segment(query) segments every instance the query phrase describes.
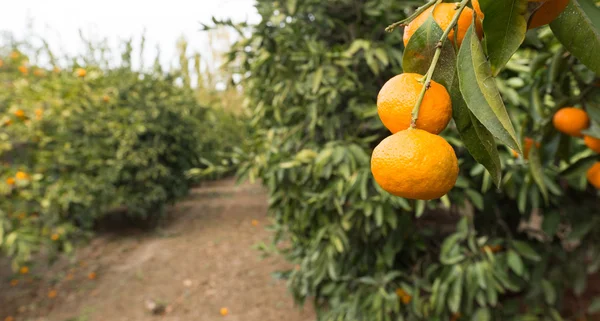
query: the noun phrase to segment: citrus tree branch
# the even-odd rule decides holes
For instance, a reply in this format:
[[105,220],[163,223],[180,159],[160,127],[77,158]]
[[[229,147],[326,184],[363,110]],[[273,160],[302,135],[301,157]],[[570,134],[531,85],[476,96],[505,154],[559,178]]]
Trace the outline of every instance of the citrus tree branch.
[[436,50],[433,57],[432,61],[428,70],[424,77],[424,85],[422,89],[416,104],[412,112],[411,124],[411,128],[415,128],[420,108],[421,105],[426,92],[429,88],[431,84],[432,77],[440,57],[442,49],[444,43],[448,38],[449,33],[452,31],[457,23],[459,18],[463,11],[466,6],[471,0],[462,0],[457,6],[456,12],[451,22],[446,29],[440,39],[436,45]]
[[389,26],[385,29],[387,32],[391,32],[395,30],[397,27],[405,25],[413,20],[418,16],[428,9],[433,5],[440,0],[430,0],[429,2],[422,6],[418,8],[417,9],[414,13],[405,19],[402,20],[394,23]]

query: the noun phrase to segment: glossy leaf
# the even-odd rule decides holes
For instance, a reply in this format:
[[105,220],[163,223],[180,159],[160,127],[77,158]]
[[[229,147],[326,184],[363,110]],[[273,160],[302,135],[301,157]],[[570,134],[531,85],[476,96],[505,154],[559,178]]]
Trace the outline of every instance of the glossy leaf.
[[469,109],[475,116],[495,137],[514,150],[522,151],[516,134],[501,97],[494,79],[492,76],[490,65],[486,59],[481,45],[472,25],[466,35],[458,54],[458,72],[460,84],[460,89]]
[[539,151],[536,144],[532,144],[529,153],[529,157],[530,169],[533,179],[538,186],[541,192],[545,202],[548,203],[549,198],[548,194],[548,190],[545,183],[543,170],[540,158]]
[[600,50],[600,9],[596,7],[593,0],[571,0],[567,7],[550,25],[553,32],[558,39],[566,48],[570,52],[589,68],[597,74],[600,74],[600,60],[597,55]]
[[525,39],[527,28],[527,21],[525,16],[528,0],[480,0],[480,6],[485,16],[483,23],[483,27],[486,39],[487,52],[491,66],[493,76],[497,75],[517,50]]

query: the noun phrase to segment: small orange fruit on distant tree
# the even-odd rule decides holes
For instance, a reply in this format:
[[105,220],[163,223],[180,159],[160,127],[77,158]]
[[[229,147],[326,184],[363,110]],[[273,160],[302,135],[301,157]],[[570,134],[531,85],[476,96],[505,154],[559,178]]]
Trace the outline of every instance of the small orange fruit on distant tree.
[[590,123],[589,118],[587,114],[584,110],[572,107],[561,108],[558,112],[556,112],[553,118],[553,124],[556,129],[568,135],[576,137],[583,137],[581,131],[588,128]]
[[[523,155],[526,160],[529,158],[529,153],[534,143],[534,141],[533,139],[529,137],[525,137],[524,142],[524,153]],[[514,157],[518,157],[519,155],[516,151],[512,150],[512,153]],[[539,149],[540,145],[540,142],[535,142],[535,146]]]
[[23,118],[25,118],[25,112],[23,110],[19,109],[14,112],[14,114],[15,116],[22,119]]
[[17,182],[16,181],[13,177],[10,177],[6,179],[7,186],[8,185],[13,185]]
[[19,73],[20,71],[23,75],[27,75],[28,73],[28,68],[26,66],[22,65],[18,67]]
[[385,190],[394,195],[411,199],[429,200],[440,198],[449,192],[455,184],[459,171],[457,157],[452,147],[441,137],[420,129],[406,129],[386,138],[374,149],[371,160],[371,170],[377,183]]
[[[378,95],[377,101],[378,113],[380,118],[385,126],[393,133],[409,128],[411,121],[411,114],[424,85],[421,81],[424,76],[414,73],[404,73],[394,77],[385,83]],[[437,134],[444,130],[452,117],[452,108],[451,99],[447,91],[443,86],[433,80],[430,87],[427,91],[421,104],[418,117],[416,124],[416,128],[424,130],[434,134]]]
[[48,298],[52,299],[56,298],[57,294],[58,294],[56,290],[53,289],[49,291],[48,294]]
[[81,68],[77,68],[76,71],[76,75],[79,77],[85,77],[87,73],[87,71],[85,69]]
[[29,179],[29,175],[26,173],[22,171],[18,171],[15,175],[16,179],[22,180],[26,180]]
[[592,185],[598,189],[600,189],[600,162],[596,162],[588,171],[587,174],[587,178],[588,180]]
[[538,10],[534,12],[530,19],[528,27],[530,29],[536,28],[550,23],[554,20],[564,11],[568,4],[570,0],[550,0],[546,1],[542,0],[529,0],[530,3],[534,2],[544,2],[541,6]]
[[594,137],[588,136],[584,136],[584,141],[587,147],[597,153],[600,153],[600,139]]
[[19,273],[22,274],[28,274],[29,272],[29,268],[26,266],[24,266],[20,268]]
[[[429,8],[418,16],[405,27],[403,39],[405,47],[407,46],[410,39],[422,24],[433,14],[433,18],[438,25],[444,30],[449,26],[456,12],[457,7],[456,4],[450,3],[440,3],[435,6],[435,11],[433,6]],[[467,7],[466,6],[461,14],[457,23],[458,33],[456,37],[458,41],[458,46],[461,45],[466,33],[472,22],[473,16],[473,10]],[[449,33],[448,37],[453,43],[455,38],[455,31],[453,30]]]

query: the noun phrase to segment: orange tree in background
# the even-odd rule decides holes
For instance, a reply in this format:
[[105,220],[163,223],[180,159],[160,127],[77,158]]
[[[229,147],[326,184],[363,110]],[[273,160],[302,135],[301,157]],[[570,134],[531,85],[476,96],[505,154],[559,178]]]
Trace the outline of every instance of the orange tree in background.
[[198,127],[205,125],[205,108],[199,106],[191,89],[175,84],[179,76],[156,69],[139,72],[130,67],[130,51],[124,51],[122,65],[116,68],[99,68],[101,64],[89,61],[86,67],[75,65],[62,69],[37,66],[18,50],[4,47],[1,55],[0,80],[0,240],[0,251],[13,259],[14,271],[35,262],[30,262],[39,249],[48,249],[51,255],[72,250],[73,244],[92,228],[96,220],[112,209],[125,207],[127,214],[142,221],[159,218],[169,204],[186,195],[190,185],[185,171],[195,167],[201,167],[200,157],[212,158],[202,147],[202,141],[212,144],[199,134]]
[[[244,61],[238,71],[242,75],[252,116],[253,141],[238,174],[245,178],[261,178],[269,192],[276,247],[297,268],[280,272],[299,304],[310,298],[317,308],[319,320],[369,321],[424,320],[578,320],[600,312],[600,302],[586,284],[600,266],[598,187],[598,160],[594,140],[600,138],[600,92],[598,75],[600,71],[600,10],[593,0],[571,0],[564,9],[563,1],[494,0],[432,1],[273,1],[259,0],[256,6],[263,20],[249,27],[253,35],[236,43],[230,58]],[[406,26],[405,38],[401,32],[383,33],[387,25],[396,20],[387,31]],[[446,122],[447,110],[451,110],[452,121]]]

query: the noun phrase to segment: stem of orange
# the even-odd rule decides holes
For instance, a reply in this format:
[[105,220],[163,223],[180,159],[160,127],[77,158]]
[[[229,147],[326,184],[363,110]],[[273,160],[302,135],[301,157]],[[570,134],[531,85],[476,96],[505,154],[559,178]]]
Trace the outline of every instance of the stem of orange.
[[405,25],[409,23],[413,20],[418,16],[440,0],[430,0],[429,2],[422,6],[418,8],[417,9],[412,15],[407,18],[400,21],[394,23],[386,28],[386,32],[390,32],[394,31],[397,27]]
[[466,6],[471,0],[462,0],[457,7],[457,11],[454,16],[451,22],[446,29],[440,39],[436,45],[436,50],[433,57],[432,61],[428,70],[424,77],[425,78],[423,87],[420,94],[416,104],[412,111],[412,115],[410,128],[416,128],[416,124],[418,117],[419,111],[426,92],[431,85],[431,81],[436,67],[439,60],[444,43],[448,38],[449,33],[450,33],[457,23],[459,18],[463,11]]

